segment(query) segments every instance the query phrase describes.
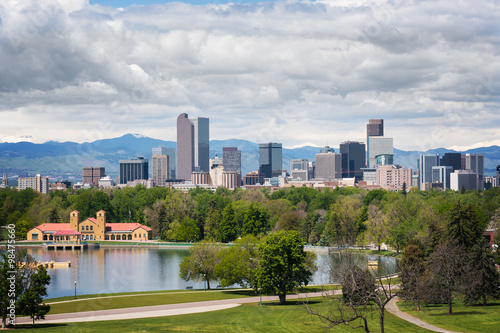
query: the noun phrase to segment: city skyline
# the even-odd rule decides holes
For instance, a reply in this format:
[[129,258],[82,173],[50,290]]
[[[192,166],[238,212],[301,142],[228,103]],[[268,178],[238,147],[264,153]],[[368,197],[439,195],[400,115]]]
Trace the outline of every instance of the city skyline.
[[[2,63],[0,81],[0,112],[4,121],[0,130],[0,141],[15,142],[30,136],[32,142],[61,141],[87,142],[134,133],[175,142],[175,119],[180,112],[211,119],[212,139],[234,138],[263,142],[282,142],[284,147],[337,145],[346,140],[365,142],[366,119],[381,118],[386,120],[385,136],[393,138],[398,149],[423,151],[441,147],[460,150],[481,146],[500,145],[498,102],[498,47],[494,28],[500,19],[497,2],[485,1],[455,5],[445,1],[426,3],[389,3],[369,1],[303,2],[277,2],[198,5],[174,3],[116,8],[94,5],[100,1],[44,2],[26,0],[16,7],[8,1],[0,11],[3,26],[0,32]],[[30,13],[44,13],[36,20]],[[184,17],[198,17],[194,23]],[[435,20],[446,15],[449,20]]]

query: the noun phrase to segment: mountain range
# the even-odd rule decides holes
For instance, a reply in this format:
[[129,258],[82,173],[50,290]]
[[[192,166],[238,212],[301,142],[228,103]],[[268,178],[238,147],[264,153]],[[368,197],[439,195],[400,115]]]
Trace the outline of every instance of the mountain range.
[[[168,148],[176,148],[176,143],[172,141],[164,141],[137,134],[127,134],[116,138],[97,140],[89,143],[59,142],[51,141],[40,144],[36,144],[28,142],[8,143],[0,143],[0,172],[7,172],[10,176],[14,174],[30,174],[57,175],[62,179],[66,175],[75,176],[78,181],[82,167],[97,166],[105,166],[107,175],[114,177],[118,175],[118,160],[129,159],[139,156],[151,159],[152,148],[162,145]],[[236,147],[242,151],[242,174],[258,169],[258,144],[247,140],[229,139],[227,140],[210,140],[210,156],[222,155],[222,147]],[[423,152],[394,149],[394,157],[395,163],[416,170],[419,153],[443,155],[447,152],[459,152],[450,149],[440,148]],[[495,146],[471,149],[459,153],[482,153],[485,157],[485,175],[492,175],[496,173],[496,166],[500,164],[500,146]],[[289,170],[289,160],[303,158],[313,160],[321,147],[305,146],[292,149],[283,148],[283,168]]]

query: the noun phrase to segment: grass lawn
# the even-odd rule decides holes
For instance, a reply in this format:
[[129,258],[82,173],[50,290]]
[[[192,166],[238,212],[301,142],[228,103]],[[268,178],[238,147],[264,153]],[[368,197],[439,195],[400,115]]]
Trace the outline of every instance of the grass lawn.
[[400,301],[398,305],[400,309],[428,323],[448,330],[462,332],[500,332],[500,302],[491,302],[486,306],[465,306],[459,302],[453,302],[453,315],[447,315],[448,311],[447,305],[432,305],[428,307],[422,307],[422,311],[416,311],[416,308],[411,304]]
[[143,295],[139,294],[135,295],[119,297],[100,297],[96,299],[84,299],[79,301],[51,304],[50,314],[69,313],[73,312],[94,311],[112,309],[136,307],[160,305],[206,301],[250,297],[260,295],[252,290],[229,290],[227,291],[209,291],[175,292],[159,293],[147,295]]
[[[259,294],[250,289],[233,289],[231,290],[220,290],[200,291],[196,290],[190,291],[179,290],[171,291],[142,292],[109,294],[87,295],[78,296],[78,300],[75,302],[73,297],[65,297],[44,300],[47,303],[70,300],[70,302],[51,304],[51,310],[49,314],[53,314],[77,312],[88,311],[95,311],[111,309],[147,306],[206,301],[260,296]],[[341,288],[337,285],[329,285],[327,286],[309,286],[300,288],[297,292],[320,292],[324,290],[336,290]],[[98,298],[96,299],[87,299],[89,298]]]
[[[16,332],[116,332],[157,332],[161,331],[178,332],[317,332],[325,333],[325,326],[316,319],[308,315],[305,309],[294,300],[289,300],[286,306],[280,306],[275,303],[266,303],[262,306],[256,304],[244,304],[234,308],[219,311],[195,314],[164,317],[139,319],[119,321],[109,321],[85,323],[61,324],[36,324],[34,328],[29,325],[23,325],[21,329],[16,329]],[[387,313],[385,323],[386,332],[428,332]],[[311,307],[326,310],[327,303],[320,298],[308,300]],[[368,322],[373,333],[379,331],[378,318],[376,315]],[[328,331],[330,332],[357,332],[346,326],[339,326]]]

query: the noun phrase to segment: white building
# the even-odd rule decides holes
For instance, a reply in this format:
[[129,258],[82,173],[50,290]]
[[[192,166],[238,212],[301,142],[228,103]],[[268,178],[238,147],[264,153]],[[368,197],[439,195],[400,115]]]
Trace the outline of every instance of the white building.
[[19,191],[23,190],[27,188],[31,188],[34,190],[38,191],[38,192],[47,194],[49,190],[49,178],[47,177],[43,177],[39,174],[38,174],[34,177],[18,178],[18,189]]

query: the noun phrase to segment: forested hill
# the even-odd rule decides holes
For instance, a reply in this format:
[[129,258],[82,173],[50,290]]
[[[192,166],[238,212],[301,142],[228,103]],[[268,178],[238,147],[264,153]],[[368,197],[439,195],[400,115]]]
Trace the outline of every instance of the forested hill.
[[[10,176],[14,173],[32,174],[39,173],[49,175],[68,172],[81,176],[81,167],[92,166],[105,166],[107,174],[113,177],[118,174],[118,160],[127,159],[143,156],[150,159],[152,154],[152,148],[161,145],[170,148],[175,148],[177,143],[170,141],[163,141],[136,134],[128,134],[118,138],[98,140],[89,143],[59,142],[52,141],[41,144],[36,144],[27,142],[11,143],[0,143],[0,172],[7,172]],[[258,169],[258,143],[244,140],[230,139],[228,140],[212,140],[210,144],[210,156],[222,155],[222,147],[238,147],[242,152],[242,172],[246,173]],[[289,170],[290,160],[304,158],[312,161],[321,148],[306,146],[292,149],[283,149],[283,169]],[[496,166],[500,164],[500,147],[495,146],[467,150],[461,153],[483,153],[485,157],[485,174],[494,175]],[[406,151],[394,149],[396,163],[415,170],[417,166],[417,161],[420,151]],[[452,150],[440,148],[424,152],[429,154],[436,153],[455,152]]]

